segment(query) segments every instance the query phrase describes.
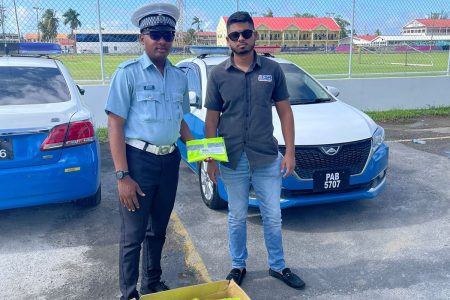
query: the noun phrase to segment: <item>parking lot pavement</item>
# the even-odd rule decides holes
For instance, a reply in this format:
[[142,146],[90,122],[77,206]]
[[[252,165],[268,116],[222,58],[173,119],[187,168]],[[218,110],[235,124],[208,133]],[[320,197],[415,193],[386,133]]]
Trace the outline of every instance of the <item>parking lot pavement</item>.
[[[119,299],[118,278],[118,253],[119,219],[117,203],[116,184],[113,174],[114,170],[109,152],[109,148],[106,144],[101,146],[102,156],[102,202],[98,207],[87,209],[81,208],[70,203],[0,211],[0,299],[78,299],[82,300],[93,299]],[[185,264],[185,247],[188,243],[186,236],[179,228],[181,224],[175,218],[170,224],[162,261],[164,272],[164,279],[169,286],[181,286],[194,284],[200,281],[196,272]]]
[[[394,127],[397,132],[388,127],[386,131],[387,141],[406,140],[398,142],[388,142],[391,148],[387,187],[383,194],[376,199],[287,209],[283,211],[283,230],[285,254],[288,266],[303,277],[307,286],[304,291],[297,291],[268,276],[267,257],[263,240],[261,219],[258,210],[251,208],[248,223],[248,248],[249,254],[247,274],[242,286],[252,299],[262,300],[267,299],[450,299],[450,184],[450,160],[441,150],[449,146],[449,139],[429,139],[425,145],[412,143],[409,139],[416,138],[446,137],[431,128],[445,128],[449,121],[441,120],[426,129],[421,121],[424,131],[408,130],[420,128],[420,122]],[[222,280],[230,269],[227,240],[227,211],[211,211],[203,204],[198,191],[198,181],[185,166],[181,171],[181,180],[179,190],[183,192],[176,203],[176,211],[188,232],[195,248],[200,254],[211,280]],[[395,134],[404,134],[402,140]]]
[[[278,299],[449,299],[450,291],[450,160],[444,151],[450,146],[446,134],[448,119],[427,119],[399,124],[382,124],[386,129],[386,137],[391,148],[387,188],[381,196],[373,200],[294,208],[283,211],[283,225],[284,245],[287,264],[304,278],[308,287],[303,291],[293,290],[268,275],[261,220],[258,209],[250,209],[248,224],[248,272],[242,288],[255,300]],[[117,237],[119,230],[116,187],[108,145],[104,144],[102,148],[102,202],[98,208],[83,209],[71,204],[55,205],[0,211],[0,299],[115,299],[119,296],[118,285],[118,252]],[[164,278],[171,287],[185,286],[206,281],[223,279],[230,269],[228,256],[226,211],[212,211],[203,204],[199,193],[198,180],[188,168],[182,165],[180,172],[180,182],[174,216],[170,224],[163,260]],[[426,140],[426,144],[413,144],[410,140],[417,137]]]

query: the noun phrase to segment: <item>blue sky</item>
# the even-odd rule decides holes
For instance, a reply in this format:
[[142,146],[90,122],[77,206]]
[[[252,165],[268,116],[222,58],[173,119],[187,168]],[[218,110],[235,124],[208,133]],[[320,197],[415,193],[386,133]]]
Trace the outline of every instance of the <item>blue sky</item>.
[[[351,22],[352,12],[352,0],[261,0],[257,1],[251,0],[219,0],[215,1],[199,0],[185,0],[184,29],[191,27],[192,19],[195,15],[202,20],[201,28],[205,31],[215,31],[220,16],[229,15],[234,12],[239,4],[239,9],[248,11],[255,16],[259,16],[271,9],[275,16],[293,16],[293,13],[311,13],[320,16],[335,16],[339,15]],[[379,28],[383,34],[398,34],[402,26],[411,20],[417,18],[425,18],[432,12],[439,12],[443,11],[450,14],[450,0],[356,0],[355,29],[358,34],[372,34]],[[81,29],[97,28],[96,0],[16,0],[19,25],[21,33],[36,32],[36,10],[32,7],[40,7],[39,13],[40,17],[46,8],[55,9],[60,20],[59,33],[70,32],[69,28],[63,24],[61,15],[70,8],[75,9],[80,15]],[[129,20],[134,9],[148,2],[139,0],[100,0],[102,27],[111,30],[135,29]],[[5,9],[5,32],[17,32],[16,20],[14,11],[13,0],[1,0]],[[175,0],[166,2],[177,3]]]

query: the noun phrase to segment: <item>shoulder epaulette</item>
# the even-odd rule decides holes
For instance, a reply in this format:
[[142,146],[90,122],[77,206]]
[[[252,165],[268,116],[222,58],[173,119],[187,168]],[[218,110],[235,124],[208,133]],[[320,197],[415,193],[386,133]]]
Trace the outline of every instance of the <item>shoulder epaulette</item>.
[[138,62],[139,60],[139,58],[136,58],[132,59],[125,61],[118,65],[120,66],[117,67],[122,68],[126,68],[128,66]]

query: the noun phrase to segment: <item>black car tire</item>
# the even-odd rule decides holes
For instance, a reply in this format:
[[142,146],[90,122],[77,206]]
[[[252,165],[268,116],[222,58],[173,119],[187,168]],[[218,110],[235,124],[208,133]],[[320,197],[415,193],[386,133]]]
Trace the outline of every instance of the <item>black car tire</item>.
[[101,184],[95,194],[89,197],[83,198],[76,201],[76,204],[81,206],[84,207],[93,207],[99,205],[101,202]]
[[200,190],[203,202],[210,208],[216,210],[227,208],[227,202],[220,198],[218,191],[217,186],[209,177],[207,173],[207,162],[202,161],[199,167],[198,173]]

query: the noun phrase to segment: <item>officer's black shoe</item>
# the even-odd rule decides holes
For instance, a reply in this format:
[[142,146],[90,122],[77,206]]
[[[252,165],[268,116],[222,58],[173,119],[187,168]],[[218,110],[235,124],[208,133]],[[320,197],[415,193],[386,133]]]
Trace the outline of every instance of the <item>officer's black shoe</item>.
[[246,272],[246,269],[244,268],[243,267],[242,271],[238,268],[233,268],[228,275],[227,274],[226,280],[230,280],[232,279],[239,285],[241,285],[242,281],[245,276]]
[[289,286],[296,289],[302,289],[305,287],[305,283],[300,277],[293,273],[291,271],[289,268],[286,268],[282,270],[282,274],[279,273],[271,269],[269,269],[269,273],[271,276],[281,280]]
[[153,293],[165,291],[170,290],[170,288],[162,281],[159,282],[149,287],[150,291]]

